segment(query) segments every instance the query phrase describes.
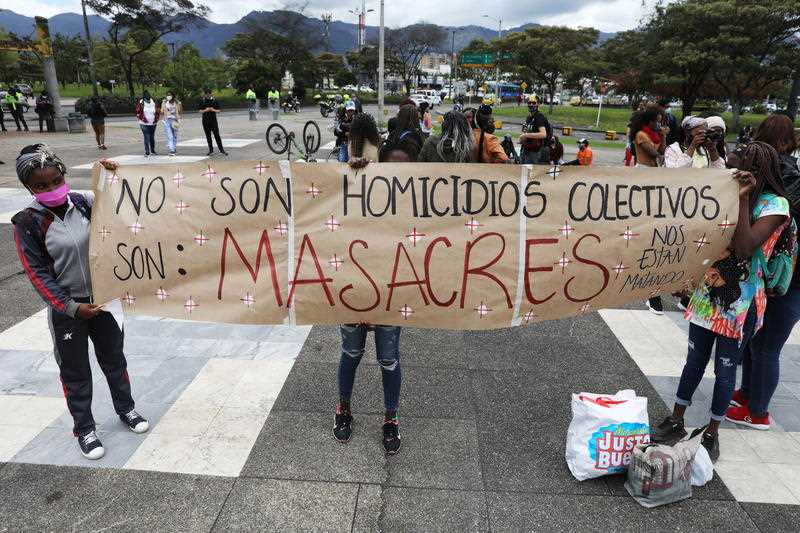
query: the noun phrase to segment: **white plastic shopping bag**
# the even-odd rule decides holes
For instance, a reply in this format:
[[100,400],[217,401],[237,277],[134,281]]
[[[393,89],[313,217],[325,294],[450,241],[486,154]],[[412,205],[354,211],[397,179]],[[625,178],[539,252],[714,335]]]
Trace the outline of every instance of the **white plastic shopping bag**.
[[691,483],[692,486],[703,486],[712,480],[714,473],[714,468],[708,452],[703,445],[699,446],[695,455],[692,468]]
[[638,397],[633,390],[623,390],[613,395],[589,393],[572,394],[572,420],[568,429],[565,454],[568,467],[576,479],[583,480],[626,471],[631,460],[631,454],[636,444],[649,443],[650,431],[646,397]]

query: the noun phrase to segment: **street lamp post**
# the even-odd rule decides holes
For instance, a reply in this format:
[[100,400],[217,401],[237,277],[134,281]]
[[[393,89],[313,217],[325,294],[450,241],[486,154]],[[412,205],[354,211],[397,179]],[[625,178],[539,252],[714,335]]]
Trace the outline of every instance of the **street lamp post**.
[[349,10],[348,12],[358,17],[357,46],[357,50],[360,50],[364,47],[366,39],[366,14],[370,12],[374,12],[374,9],[367,10],[365,4],[366,0],[362,0],[362,5],[359,12],[358,8]]
[[[500,91],[499,68],[499,57],[495,59],[496,68],[495,77],[496,92],[495,90],[497,102],[500,102]],[[502,39],[502,19],[497,19],[488,15],[483,15],[483,17],[498,22],[498,39]]]
[[454,43],[455,35],[457,31],[456,29],[452,29],[451,46],[451,57],[450,80],[450,87],[449,94],[451,99],[454,99],[454,75],[455,71],[456,59],[454,48]]
[[380,20],[379,31],[379,44],[378,79],[378,95],[379,121],[382,125],[385,115],[384,102],[385,95],[384,84],[384,35],[385,31],[384,24],[384,0],[380,0],[379,15]]

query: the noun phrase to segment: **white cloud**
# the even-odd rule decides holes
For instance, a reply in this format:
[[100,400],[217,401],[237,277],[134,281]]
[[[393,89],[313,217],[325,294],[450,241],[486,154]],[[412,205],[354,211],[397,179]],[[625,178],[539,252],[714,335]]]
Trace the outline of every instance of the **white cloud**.
[[[495,23],[481,17],[486,14],[496,18],[503,18],[503,27],[511,27],[530,22],[576,26],[592,26],[605,31],[615,31],[633,28],[654,0],[644,0],[648,7],[643,7],[641,0],[492,0],[484,3],[484,7],[476,7],[474,0],[450,0],[446,2],[421,2],[417,0],[385,0],[385,20],[388,27],[396,27],[424,20],[447,26],[460,25],[478,25],[494,27]],[[204,0],[212,9],[210,19],[221,24],[234,22],[253,10],[272,10],[287,5],[287,0]],[[80,0],[0,0],[0,8],[8,9],[27,16],[40,15],[49,17],[62,12],[80,12]],[[359,0],[309,0],[306,13],[315,17],[327,12],[332,12],[336,20],[356,23],[356,17],[347,11],[361,6]],[[376,11],[367,15],[367,23],[374,26],[378,25],[378,0],[367,0],[366,7]]]

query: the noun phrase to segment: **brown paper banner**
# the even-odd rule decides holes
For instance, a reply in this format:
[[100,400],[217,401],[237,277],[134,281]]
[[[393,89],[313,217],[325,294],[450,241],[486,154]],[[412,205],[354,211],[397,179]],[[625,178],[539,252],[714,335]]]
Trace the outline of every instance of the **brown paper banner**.
[[520,325],[580,314],[694,286],[730,241],[738,214],[737,186],[727,170],[553,167],[539,166],[419,164],[372,164],[358,172],[340,164],[314,164],[267,161],[225,162],[120,167],[115,173],[97,168],[91,242],[91,261],[95,301],[121,299],[126,312],[203,321],[258,324],[309,324],[368,323],[454,329],[487,329]]

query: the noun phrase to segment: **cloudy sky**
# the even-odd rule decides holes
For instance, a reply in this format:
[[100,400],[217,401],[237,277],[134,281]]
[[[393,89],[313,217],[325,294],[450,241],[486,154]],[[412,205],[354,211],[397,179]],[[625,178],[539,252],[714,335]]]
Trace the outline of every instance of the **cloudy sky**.
[[[466,25],[471,24],[495,27],[496,23],[480,17],[485,14],[502,19],[504,27],[513,27],[528,22],[576,27],[581,26],[592,26],[604,31],[615,31],[633,28],[653,4],[655,0],[487,0],[481,3],[487,8],[477,9],[475,0],[449,0],[445,2],[421,2],[417,0],[385,0],[387,26],[399,26],[423,20],[445,25]],[[252,10],[270,10],[278,8],[298,0],[220,0],[198,0],[212,7],[210,18],[216,22],[234,22]],[[80,0],[0,0],[0,7],[29,16],[34,14],[49,16],[64,12],[80,12]],[[362,0],[308,0],[307,13],[314,16],[330,11],[336,20],[355,21],[355,17],[347,12],[351,9],[360,9]],[[378,25],[378,13],[368,13],[367,24]],[[378,9],[379,1],[367,0],[365,7]],[[419,9],[423,4],[430,4],[423,10]]]

